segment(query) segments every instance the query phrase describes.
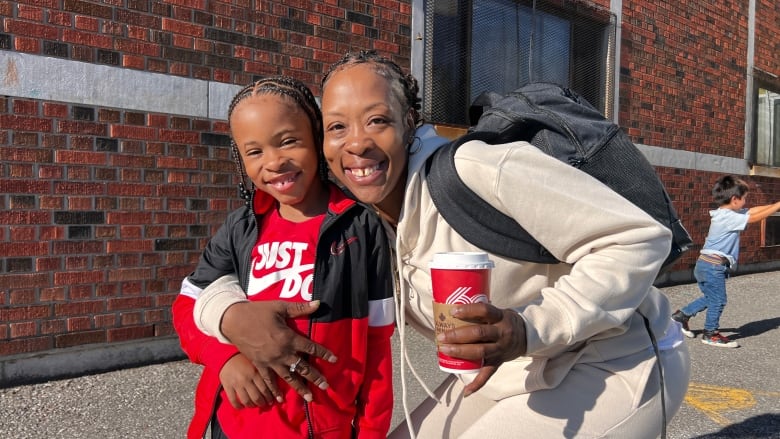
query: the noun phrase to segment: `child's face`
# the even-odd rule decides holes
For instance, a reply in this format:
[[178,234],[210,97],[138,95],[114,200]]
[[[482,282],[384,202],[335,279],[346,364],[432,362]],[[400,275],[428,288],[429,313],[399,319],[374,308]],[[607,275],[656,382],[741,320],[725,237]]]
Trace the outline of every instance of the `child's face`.
[[246,98],[235,107],[230,119],[231,133],[244,165],[246,173],[258,189],[269,194],[279,201],[282,211],[287,206],[295,206],[297,211],[305,212],[310,208],[317,208],[321,206],[321,193],[316,190],[309,190],[319,181],[317,153],[310,120],[305,113],[290,97],[267,93]]
[[732,199],[732,207],[736,210],[743,209],[746,203],[747,194],[746,194],[741,197],[734,196]]

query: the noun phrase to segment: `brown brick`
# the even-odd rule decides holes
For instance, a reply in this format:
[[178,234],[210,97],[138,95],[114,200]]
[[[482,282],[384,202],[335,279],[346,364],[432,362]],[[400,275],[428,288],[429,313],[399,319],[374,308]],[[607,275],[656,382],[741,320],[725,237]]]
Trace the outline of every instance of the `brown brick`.
[[[17,274],[0,274],[0,288],[4,289],[19,288],[42,287],[48,286],[50,282],[50,275],[47,273],[38,273],[26,274],[21,273]],[[0,243],[0,252],[4,246]],[[30,247],[29,243],[26,247]],[[18,254],[15,256],[22,256]]]
[[149,308],[151,305],[152,301],[150,297],[122,297],[118,298],[109,298],[107,302],[107,310],[110,311],[129,310]]
[[112,328],[107,330],[107,338],[109,342],[118,342],[144,338],[153,337],[155,332],[154,325],[146,325],[142,326],[137,326],[121,328]]
[[101,329],[100,330],[96,330],[81,332],[64,334],[55,336],[55,347],[60,348],[64,348],[95,343],[103,343],[107,341],[106,331]]

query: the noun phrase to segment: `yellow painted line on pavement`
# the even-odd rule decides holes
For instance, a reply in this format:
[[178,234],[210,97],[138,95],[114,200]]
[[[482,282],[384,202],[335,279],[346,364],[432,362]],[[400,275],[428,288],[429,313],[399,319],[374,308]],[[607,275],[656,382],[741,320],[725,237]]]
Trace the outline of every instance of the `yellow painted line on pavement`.
[[723,416],[724,412],[746,409],[755,406],[756,402],[751,392],[743,389],[724,387],[695,383],[690,383],[687,393],[685,397],[685,402],[704,413],[715,422],[724,426],[731,423],[728,419]]

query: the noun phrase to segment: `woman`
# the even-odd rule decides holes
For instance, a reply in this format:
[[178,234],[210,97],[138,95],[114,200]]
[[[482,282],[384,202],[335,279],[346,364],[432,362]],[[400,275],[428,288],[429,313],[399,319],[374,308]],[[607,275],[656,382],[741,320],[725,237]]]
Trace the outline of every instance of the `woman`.
[[[670,245],[670,232],[641,210],[589,176],[550,157],[526,142],[489,146],[474,140],[458,148],[455,167],[467,186],[504,213],[514,218],[563,264],[547,265],[511,260],[491,254],[496,266],[491,275],[491,303],[454,306],[452,316],[478,324],[453,330],[439,338],[439,349],[448,356],[485,360],[479,373],[451,377],[437,391],[440,401],[428,400],[407,417],[408,429],[398,428],[391,436],[484,438],[525,436],[532,437],[657,437],[683,401],[689,377],[689,357],[677,324],[671,323],[669,302],[652,284]],[[453,231],[437,211],[426,189],[424,161],[447,140],[437,136],[431,126],[421,125],[417,82],[394,64],[371,53],[348,54],[324,77],[322,103],[325,136],[324,153],[333,174],[358,200],[372,205],[386,221],[395,240],[400,284],[400,329],[406,323],[433,338],[429,263],[434,253],[444,251],[480,251]],[[221,332],[260,366],[271,358],[252,346],[238,325],[253,325],[252,334],[267,330],[246,304],[236,304],[223,315],[205,310],[201,315],[208,331]],[[295,359],[290,343],[285,348],[276,347],[276,363]],[[214,291],[224,301],[240,302],[243,292]],[[666,407],[662,403],[658,358],[662,365]],[[328,352],[309,344],[303,348],[326,356]],[[651,333],[658,341],[659,354],[654,353]],[[310,372],[304,379],[320,380]]]

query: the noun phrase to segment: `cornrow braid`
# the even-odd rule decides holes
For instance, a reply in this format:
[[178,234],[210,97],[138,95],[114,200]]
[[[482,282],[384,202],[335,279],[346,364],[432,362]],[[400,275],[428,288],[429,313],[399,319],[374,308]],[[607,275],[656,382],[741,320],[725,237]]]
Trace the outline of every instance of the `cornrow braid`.
[[[311,90],[299,80],[286,76],[273,76],[260,79],[244,87],[233,97],[228,110],[228,124],[234,111],[240,102],[249,97],[267,94],[273,94],[292,98],[300,108],[304,110],[308,117],[313,131],[313,136],[318,156],[318,171],[321,179],[326,181],[328,174],[327,167],[322,150],[323,138],[323,126],[321,110]],[[255,188],[253,183],[247,177],[236,143],[231,139],[232,156],[236,164],[239,177],[239,195],[245,202],[250,208]]]
[[424,123],[421,113],[421,100],[419,96],[419,86],[415,77],[410,74],[405,74],[399,65],[393,61],[380,55],[374,50],[362,50],[357,52],[347,52],[341,59],[330,66],[321,83],[323,89],[333,73],[358,64],[370,63],[376,67],[376,72],[387,79],[391,88],[403,105],[412,112],[415,126],[418,127]]

